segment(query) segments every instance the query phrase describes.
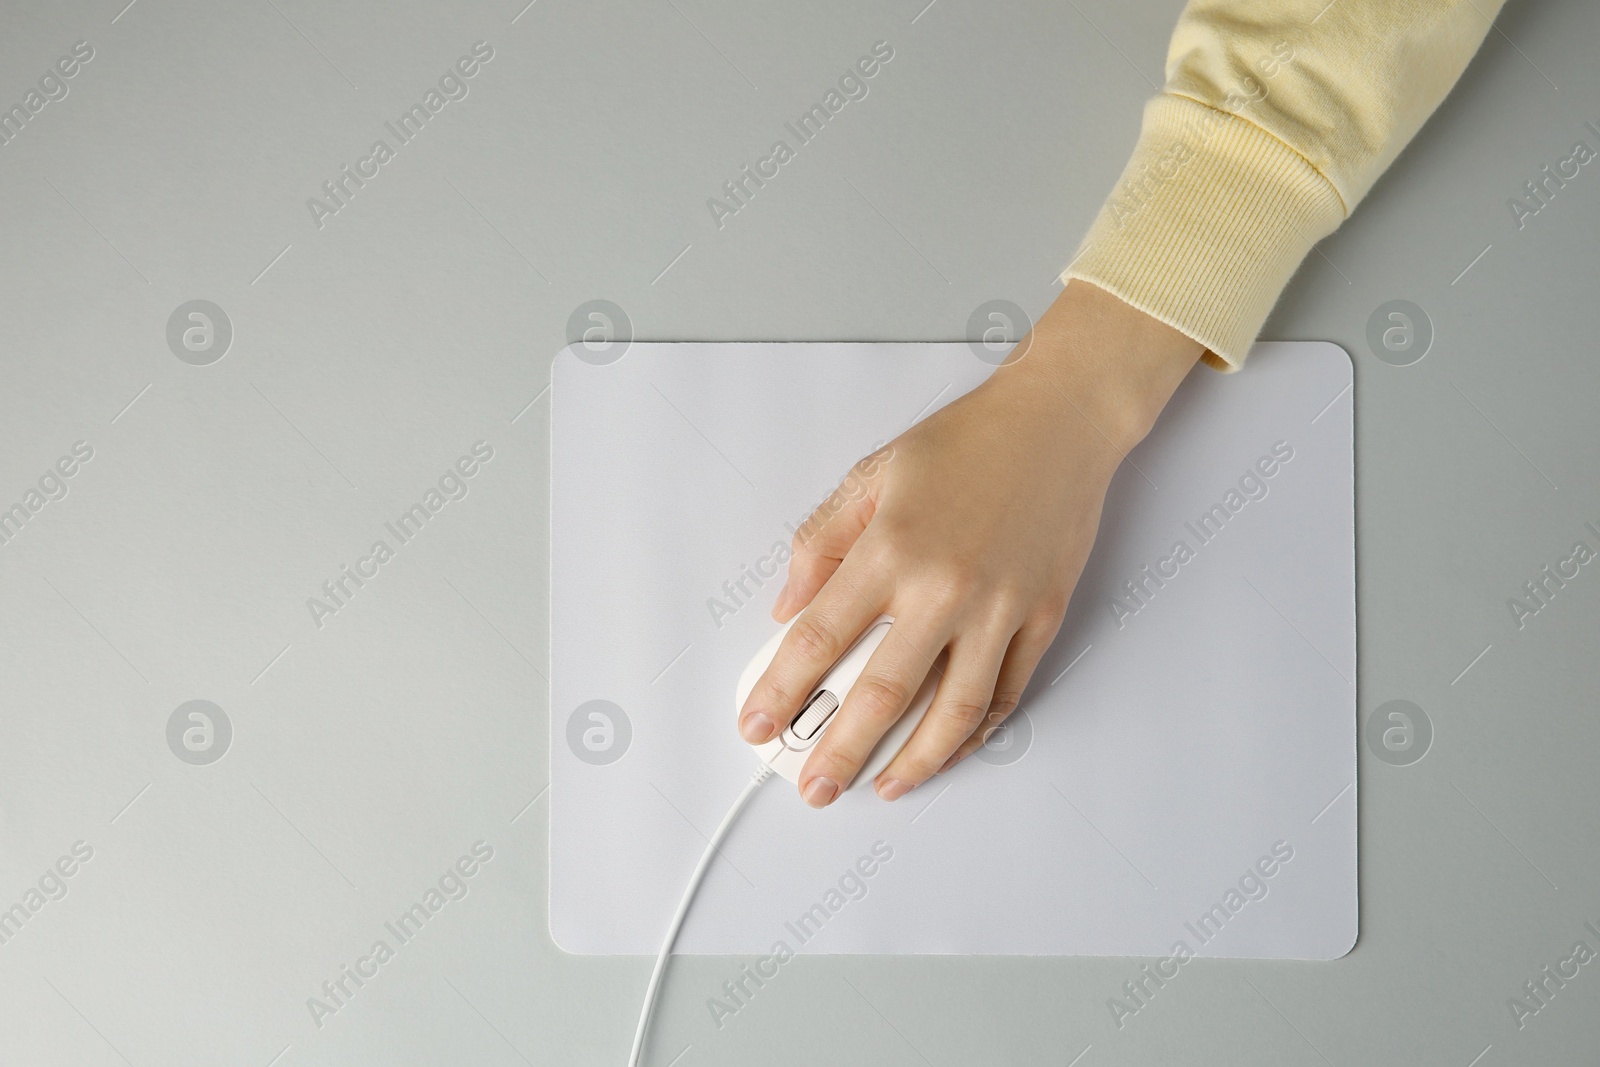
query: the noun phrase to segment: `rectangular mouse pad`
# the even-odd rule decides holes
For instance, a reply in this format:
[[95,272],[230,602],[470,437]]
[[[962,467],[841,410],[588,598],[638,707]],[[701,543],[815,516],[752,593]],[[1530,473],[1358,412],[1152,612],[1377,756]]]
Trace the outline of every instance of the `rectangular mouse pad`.
[[[1259,343],[1241,374],[1194,369],[1149,438],[1127,458],[1110,487],[1097,541],[1061,630],[1014,715],[980,752],[891,805],[860,783],[827,810],[812,810],[777,776],[759,789],[714,860],[676,946],[681,953],[897,953],[1160,955],[1327,959],[1346,954],[1357,936],[1355,649],[1351,359],[1332,343]],[[580,954],[654,954],[706,841],[758,762],[735,730],[738,675],[777,626],[769,617],[794,531],[864,455],[980,383],[993,369],[966,344],[634,343],[616,356],[564,350],[553,364],[551,548],[550,931],[559,947]]]

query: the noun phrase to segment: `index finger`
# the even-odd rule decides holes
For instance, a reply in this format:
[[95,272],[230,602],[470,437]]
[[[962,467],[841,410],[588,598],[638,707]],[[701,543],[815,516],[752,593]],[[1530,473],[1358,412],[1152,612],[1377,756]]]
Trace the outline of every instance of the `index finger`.
[[821,678],[830,670],[880,613],[874,590],[860,588],[848,558],[791,626],[770,664],[755,684],[740,714],[739,729],[742,737],[751,744],[762,744],[774,738],[790,723]]
[[826,732],[807,758],[799,779],[801,796],[812,807],[825,807],[849,786],[887,731],[903,716],[931,670],[938,670],[936,662],[948,639],[948,631],[924,617],[903,620],[899,616],[850,689]]

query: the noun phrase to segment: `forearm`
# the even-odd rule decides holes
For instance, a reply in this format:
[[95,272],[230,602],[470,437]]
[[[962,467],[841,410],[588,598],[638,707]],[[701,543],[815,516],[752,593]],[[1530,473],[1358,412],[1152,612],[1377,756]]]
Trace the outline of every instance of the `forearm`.
[[1064,275],[1090,281],[1208,346],[1207,362],[1219,369],[1238,369],[1274,302],[1312,245],[1340,224],[1449,91],[1480,44],[1502,0],[1189,0],[1171,40],[1164,92],[1148,104],[1136,151]]
[[1203,345],[1100,288],[1080,280],[1072,280],[1012,355],[992,376],[987,387],[1007,391],[1015,404],[1028,409],[1042,409],[1045,416],[1066,425],[1076,421],[1086,422],[1107,447],[1113,465],[1142,440],[1182,380],[1199,360]]

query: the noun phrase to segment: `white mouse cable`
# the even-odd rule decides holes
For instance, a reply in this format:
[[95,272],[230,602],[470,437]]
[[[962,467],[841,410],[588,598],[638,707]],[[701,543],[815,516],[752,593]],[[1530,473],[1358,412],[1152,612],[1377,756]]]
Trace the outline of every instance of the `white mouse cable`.
[[721,842],[745,805],[760,785],[773,775],[772,767],[761,764],[727,812],[713,834],[691,877],[667,931],[648,984],[629,1060],[629,1067],[638,1067],[641,1055],[646,1031],[654,1006],[667,959],[695,894]]

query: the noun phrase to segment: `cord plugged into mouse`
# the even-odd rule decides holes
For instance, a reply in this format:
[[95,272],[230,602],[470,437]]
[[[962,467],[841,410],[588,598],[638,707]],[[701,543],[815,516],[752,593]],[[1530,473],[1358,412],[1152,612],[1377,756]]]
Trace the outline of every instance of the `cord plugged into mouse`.
[[[893,619],[881,615],[815,686],[811,694],[778,737],[754,747],[761,762],[709,840],[672,918],[649,981],[629,1060],[629,1067],[638,1067],[647,1030],[668,957],[697,890],[719,846],[744,807],[762,783],[776,773],[797,785],[808,754],[829,728],[876,649],[890,633]],[[882,738],[854,780],[872,780],[890,763],[909,739],[931,704],[939,671],[931,671],[908,709]],[[742,672],[736,691],[735,717],[778,652],[783,639],[795,623],[791,619],[767,642]]]
[[658,993],[666,962],[693,898],[718,847],[747,802],[763,782],[772,776],[772,769],[764,764],[758,767],[722,820],[710,839],[686,887],[684,894],[672,919],[649,980],[629,1060],[629,1067],[638,1067],[648,1024]]

